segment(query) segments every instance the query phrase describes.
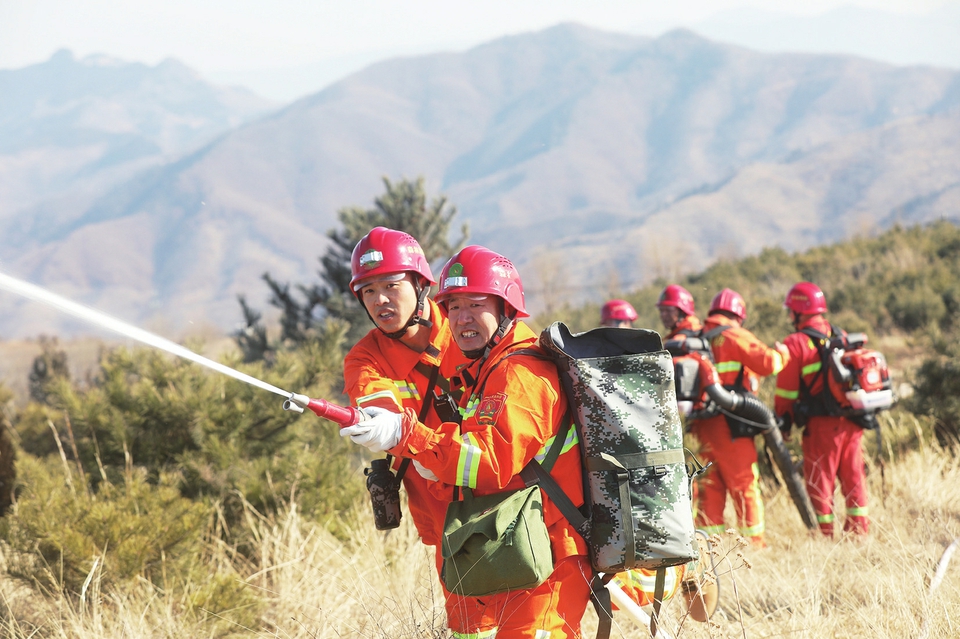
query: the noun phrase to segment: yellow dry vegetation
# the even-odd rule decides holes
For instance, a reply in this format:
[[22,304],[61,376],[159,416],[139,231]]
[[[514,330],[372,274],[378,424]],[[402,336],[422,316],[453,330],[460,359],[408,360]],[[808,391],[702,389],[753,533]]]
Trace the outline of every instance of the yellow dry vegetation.
[[[374,530],[367,504],[359,501],[345,516],[341,526],[349,534],[335,536],[300,514],[295,501],[266,517],[247,505],[242,522],[248,541],[243,552],[221,541],[208,541],[196,557],[196,569],[183,583],[171,584],[162,579],[115,582],[94,555],[80,592],[47,591],[7,576],[0,583],[0,601],[4,607],[0,631],[5,637],[105,638],[253,637],[318,638],[323,637],[444,638],[442,598],[433,566],[433,554],[419,543],[408,516],[400,529],[383,534]],[[904,451],[886,449],[882,474],[872,444],[868,448],[872,527],[870,536],[862,541],[841,537],[829,539],[807,533],[786,493],[767,488],[768,548],[758,550],[741,545],[733,532],[716,538],[715,557],[721,590],[719,610],[707,625],[686,618],[677,601],[666,602],[663,629],[673,638],[786,637],[801,639],[828,637],[898,637],[943,638],[960,636],[960,558],[946,565],[936,580],[937,566],[952,541],[960,537],[960,459],[939,447],[912,416],[905,413],[884,423],[893,432],[915,430],[916,447]],[[650,633],[617,611],[613,637],[646,638]],[[584,622],[585,637],[592,636],[596,619],[589,609]],[[16,559],[4,548],[4,561]]]

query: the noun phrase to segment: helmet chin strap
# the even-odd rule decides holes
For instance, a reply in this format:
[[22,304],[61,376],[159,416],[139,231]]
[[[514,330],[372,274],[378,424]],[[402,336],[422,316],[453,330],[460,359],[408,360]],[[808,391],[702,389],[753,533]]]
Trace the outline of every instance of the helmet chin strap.
[[402,338],[410,327],[421,325],[431,329],[433,322],[423,317],[427,296],[429,292],[429,287],[425,287],[419,282],[415,284],[418,301],[416,309],[406,324],[400,329],[393,332],[387,332],[378,326],[385,336],[391,339],[398,340]]
[[[503,338],[509,330],[514,320],[514,317],[508,316],[502,309],[500,315],[501,318],[497,330],[484,347],[468,351],[463,351],[464,356],[472,360],[480,359],[485,360],[489,355],[492,349],[501,342]],[[501,307],[503,306],[503,302],[501,302]],[[515,317],[515,310],[513,314]]]

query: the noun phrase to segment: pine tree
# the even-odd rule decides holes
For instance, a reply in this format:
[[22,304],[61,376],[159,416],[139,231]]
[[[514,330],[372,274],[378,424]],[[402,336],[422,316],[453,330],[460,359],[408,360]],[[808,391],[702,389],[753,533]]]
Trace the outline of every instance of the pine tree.
[[325,254],[320,257],[319,283],[294,285],[279,282],[267,273],[262,276],[271,292],[270,304],[281,311],[280,322],[281,333],[277,344],[268,344],[260,313],[250,308],[244,298],[240,299],[246,327],[233,334],[247,361],[269,360],[271,353],[279,348],[293,348],[312,339],[320,325],[330,319],[342,320],[349,325],[346,344],[351,345],[369,330],[370,324],[365,312],[348,286],[351,276],[350,260],[353,248],[373,227],[382,226],[408,233],[419,241],[429,262],[434,264],[448,257],[464,245],[468,236],[467,224],[461,225],[461,238],[453,245],[448,240],[450,225],[458,210],[441,194],[428,202],[423,176],[414,181],[403,179],[395,183],[384,177],[385,192],[374,200],[374,207],[370,209],[354,206],[339,209],[338,215],[342,228],[330,230],[327,234],[332,243]]

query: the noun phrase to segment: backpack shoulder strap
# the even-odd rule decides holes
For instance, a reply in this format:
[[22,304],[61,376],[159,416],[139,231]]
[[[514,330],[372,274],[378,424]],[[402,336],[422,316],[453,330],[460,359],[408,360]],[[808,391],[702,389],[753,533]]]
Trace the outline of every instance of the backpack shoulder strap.
[[[821,360],[821,367],[816,376],[818,377],[823,376],[826,363],[825,341],[829,339],[829,336],[810,327],[804,327],[798,331],[810,338],[816,348]],[[805,382],[801,373],[799,380],[801,400],[809,401],[812,397],[810,390],[816,382],[816,377],[809,387]],[[826,378],[824,377],[824,390],[826,390]]]
[[[520,473],[527,485],[539,484],[541,489],[558,508],[571,525],[586,539],[588,532],[588,520],[574,504],[545,468],[533,459]],[[612,610],[611,595],[605,586],[610,576],[604,577],[595,572],[591,581],[591,599],[598,617],[598,625],[596,639],[609,639],[612,627]],[[566,439],[565,433],[575,426],[571,420],[567,429],[558,434],[547,455],[548,459],[555,449],[559,450],[558,441]]]
[[[413,368],[428,378],[428,384],[425,391],[422,395],[423,403],[418,415],[418,421],[423,422],[432,405],[433,390],[435,386],[439,386],[446,392],[450,389],[444,378],[439,376],[439,366],[429,366],[421,361]],[[397,482],[399,483],[403,478],[411,462],[410,458],[403,458],[397,472]],[[392,456],[387,454],[388,466],[391,462]]]
[[823,341],[829,339],[829,335],[827,335],[815,329],[809,327],[801,328],[799,332],[809,337],[819,344]]
[[539,484],[542,490],[548,495],[564,516],[583,536],[586,532],[587,519],[573,503],[549,472],[560,453],[569,430],[575,426],[567,413],[563,423],[567,424],[567,428],[561,428],[546,455],[543,464],[539,463],[535,460],[531,460],[520,473],[527,486]]

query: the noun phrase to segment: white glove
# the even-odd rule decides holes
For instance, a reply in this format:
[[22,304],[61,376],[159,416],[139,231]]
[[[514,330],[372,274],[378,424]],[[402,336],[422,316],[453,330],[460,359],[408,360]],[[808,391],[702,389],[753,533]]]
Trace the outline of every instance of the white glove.
[[361,445],[376,453],[385,451],[394,447],[399,443],[402,432],[402,415],[382,408],[374,407],[363,408],[365,419],[353,426],[340,429],[340,436],[349,436],[354,443]]
[[419,475],[424,478],[430,481],[438,481],[438,478],[432,471],[425,467],[417,461],[413,460],[413,465]]

